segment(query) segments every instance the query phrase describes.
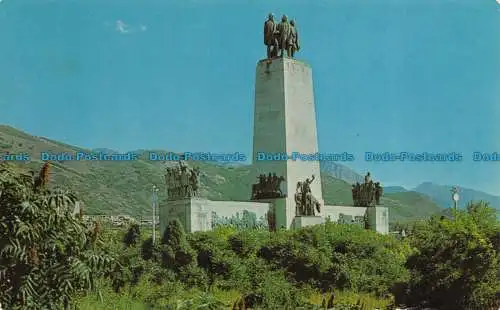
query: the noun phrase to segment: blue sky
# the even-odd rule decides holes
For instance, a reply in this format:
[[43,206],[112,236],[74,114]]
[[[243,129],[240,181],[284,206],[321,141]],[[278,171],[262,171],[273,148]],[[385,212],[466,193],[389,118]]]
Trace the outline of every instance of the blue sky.
[[[424,181],[446,184],[457,184],[500,194],[500,163],[474,163],[471,158],[472,151],[500,152],[500,6],[494,0],[446,1],[427,0],[313,1],[246,1],[52,0],[4,0],[0,5],[0,122],[34,134],[89,148],[105,147],[122,151],[138,149],[170,149],[179,151],[252,152],[253,109],[255,68],[257,61],[266,55],[262,41],[262,25],[269,11],[279,16],[284,13],[297,20],[302,49],[297,58],[312,64],[313,70],[320,151],[325,152],[352,152],[357,160],[346,165],[362,173],[371,170],[373,176],[388,185],[414,186]],[[395,151],[464,152],[463,163],[366,163],[363,158],[364,151]]]

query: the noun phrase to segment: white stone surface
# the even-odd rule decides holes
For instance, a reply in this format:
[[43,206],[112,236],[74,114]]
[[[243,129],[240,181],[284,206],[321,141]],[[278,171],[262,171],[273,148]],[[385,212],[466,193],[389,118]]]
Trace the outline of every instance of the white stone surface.
[[369,229],[373,230],[382,234],[389,234],[389,211],[387,207],[378,206],[374,207],[340,206],[324,206],[323,209],[324,209],[323,214],[325,218],[329,218],[333,222],[338,222],[341,213],[348,216],[352,216],[353,218],[367,215]]
[[323,214],[325,218],[329,218],[333,222],[337,222],[339,219],[339,215],[342,214],[349,215],[353,217],[353,218],[357,216],[365,216],[367,207],[344,206],[334,206],[326,205],[328,206],[323,206]]
[[367,207],[368,221],[370,229],[383,234],[389,234],[389,211],[387,207],[378,206],[376,207]]
[[310,226],[319,225],[324,223],[324,218],[320,216],[297,216],[294,218],[293,225],[294,229],[298,229]]
[[323,204],[319,161],[282,160],[278,161],[257,161],[257,152],[276,153],[284,153],[290,155],[293,151],[305,154],[313,154],[318,152],[318,148],[312,76],[311,66],[293,59],[283,58],[274,60],[268,65],[268,61],[260,61],[257,65],[256,75],[255,96],[253,155],[253,164],[255,168],[256,177],[262,173],[266,174],[275,172],[279,176],[285,176],[285,181],[282,190],[289,196],[286,203],[286,227],[290,229],[295,213],[295,204],[293,196],[296,190],[297,182],[302,181],[314,174],[316,179],[311,185],[311,190],[314,196]]
[[175,201],[170,201],[166,204],[160,206],[159,214],[160,220],[160,231],[162,235],[168,223],[174,219],[178,219],[182,224],[186,232],[205,231],[212,230],[214,211],[217,217],[222,218],[241,217],[244,211],[254,213],[257,219],[266,221],[268,212],[274,213],[276,224],[276,228],[285,228],[289,229],[320,224],[320,222],[309,223],[307,218],[320,219],[322,224],[326,218],[333,222],[338,222],[340,214],[344,214],[353,218],[367,215],[369,228],[382,234],[389,234],[388,208],[379,206],[375,207],[331,206],[322,206],[323,210],[321,216],[313,217],[296,217],[293,201],[289,198],[263,200],[259,202],[227,201],[212,201],[204,199],[193,198]]
[[160,206],[160,232],[164,232],[168,222],[177,219],[182,223],[186,232],[204,231],[208,231],[212,229],[214,211],[218,217],[225,217],[230,218],[234,216],[241,216],[245,210],[256,214],[257,219],[263,219],[267,220],[267,214],[271,206],[271,203],[259,202],[225,201],[214,201],[196,198],[192,198],[175,201],[170,201],[163,206]]
[[165,204],[160,204],[159,207],[160,229],[160,238],[163,237],[164,232],[169,222],[177,218],[183,226],[186,231],[190,232],[191,222],[191,218],[187,215],[190,214],[190,199],[184,199],[186,200],[169,201]]

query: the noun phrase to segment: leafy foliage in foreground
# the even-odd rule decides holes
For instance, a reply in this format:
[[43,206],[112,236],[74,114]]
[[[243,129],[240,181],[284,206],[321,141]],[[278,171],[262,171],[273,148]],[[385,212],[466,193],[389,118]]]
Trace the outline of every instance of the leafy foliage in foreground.
[[[171,222],[161,244],[153,245],[150,238],[145,240],[141,246],[129,247],[130,257],[143,257],[128,265],[141,264],[145,267],[139,282],[123,282],[129,293],[124,298],[134,298],[155,309],[220,309],[224,308],[243,309],[249,308],[272,309],[356,309],[393,309],[395,302],[391,296],[408,305],[425,305],[441,309],[467,310],[474,306],[484,309],[498,309],[500,229],[493,210],[481,202],[469,205],[468,210],[456,213],[453,219],[435,218],[412,225],[412,236],[401,241],[353,226],[329,223],[296,231],[280,231],[273,233],[256,230],[237,231],[224,227],[212,232],[185,234],[179,222]],[[81,302],[89,302],[89,297]]]
[[452,219],[436,218],[413,225],[410,237],[401,241],[353,226],[328,223],[296,231],[279,231],[275,233],[258,230],[236,231],[232,228],[223,227],[215,231],[186,234],[178,221],[171,221],[160,241],[156,243],[142,233],[139,226],[133,224],[127,231],[104,229],[97,223],[89,228],[72,212],[76,197],[68,193],[48,189],[48,166],[44,167],[37,178],[6,164],[0,164],[0,303],[9,309],[66,309],[74,305],[82,309],[121,309],[133,306],[137,309],[244,309],[249,308],[272,309],[370,309],[378,308],[392,309],[392,295],[410,305],[426,305],[442,309],[466,310],[473,306],[490,309],[497,303],[500,290],[500,227],[493,210],[483,203],[470,204],[466,211],[457,212]]
[[5,163],[0,163],[0,303],[9,309],[60,309],[69,305],[73,296],[80,290],[92,288],[95,277],[99,275],[98,271],[111,262],[110,258],[99,251],[98,239],[94,231],[88,229],[79,218],[75,218],[72,213],[76,199],[74,195],[61,191],[50,191],[47,187],[48,183],[49,165],[44,165],[38,178]]
[[416,229],[415,234],[410,238],[410,242],[418,251],[408,259],[407,265],[413,275],[409,284],[409,303],[416,303],[423,300],[432,306],[442,309],[468,309],[472,307],[487,309],[500,306],[498,295],[500,291],[500,249],[498,241],[500,229],[494,209],[489,208],[487,204],[480,202],[476,204],[470,203],[467,207],[467,211],[456,212],[452,220],[444,218],[434,218],[424,223]]

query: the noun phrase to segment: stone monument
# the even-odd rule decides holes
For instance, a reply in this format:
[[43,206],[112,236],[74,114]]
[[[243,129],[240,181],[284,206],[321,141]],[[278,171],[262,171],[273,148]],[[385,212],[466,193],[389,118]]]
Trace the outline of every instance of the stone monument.
[[[281,188],[282,197],[274,198],[253,196],[253,200],[272,202],[274,209],[276,227],[292,228],[292,223],[296,215],[295,191],[298,182],[304,182],[313,175],[317,178],[316,182],[308,183],[310,193],[320,205],[323,204],[319,161],[301,160],[304,156],[318,153],[318,149],[312,75],[311,67],[306,63],[286,57],[281,58],[265,59],[258,62],[256,72],[254,120],[253,153],[253,165],[257,177],[274,173],[283,177]],[[314,216],[321,216],[319,211]],[[296,156],[293,159],[287,156]],[[284,37],[282,42],[287,42]]]
[[251,186],[251,194],[248,201],[211,201],[200,196],[200,172],[198,168],[190,168],[180,160],[177,166],[167,168],[165,175],[168,199],[166,204],[160,204],[160,231],[162,235],[170,220],[179,219],[187,232],[210,230],[222,225],[239,228],[290,229],[320,224],[327,218],[341,224],[355,223],[384,234],[388,234],[388,209],[379,205],[383,189],[379,183],[372,183],[369,172],[363,184],[353,184],[353,206],[324,206],[322,191],[320,165],[319,161],[311,158],[318,155],[318,144],[312,74],[310,65],[292,58],[295,52],[300,49],[296,24],[284,15],[277,26],[271,13],[264,25],[264,43],[267,48],[267,57],[257,63],[256,74],[253,141],[253,167],[256,183]]

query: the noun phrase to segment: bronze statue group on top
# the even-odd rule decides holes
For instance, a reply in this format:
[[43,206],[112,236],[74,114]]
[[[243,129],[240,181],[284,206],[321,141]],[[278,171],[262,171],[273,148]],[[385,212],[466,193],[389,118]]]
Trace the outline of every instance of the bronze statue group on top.
[[275,24],[273,14],[269,14],[267,20],[264,25],[264,43],[267,47],[267,58],[270,59],[278,57],[284,57],[284,52],[286,51],[288,57],[293,58],[296,52],[300,50],[300,47],[298,37],[298,33],[294,19],[289,22],[287,16],[283,15],[280,24]]
[[373,206],[380,205],[380,199],[383,193],[383,188],[379,182],[372,182],[370,172],[368,172],[364,180],[364,184],[357,183],[352,185],[352,195],[354,203],[354,206]]

